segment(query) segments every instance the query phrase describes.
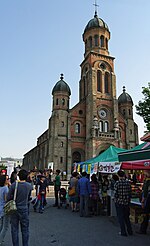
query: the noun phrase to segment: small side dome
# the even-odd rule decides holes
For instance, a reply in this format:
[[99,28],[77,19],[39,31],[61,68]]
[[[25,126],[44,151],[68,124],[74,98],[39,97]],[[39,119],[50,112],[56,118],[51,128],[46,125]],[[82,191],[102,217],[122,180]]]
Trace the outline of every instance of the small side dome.
[[133,101],[131,97],[127,92],[126,94],[125,86],[123,86],[123,93],[119,96],[118,101],[119,106],[121,104],[131,103],[133,107]]
[[71,91],[69,86],[68,85],[63,79],[63,74],[61,74],[60,79],[55,85],[52,91],[52,95],[54,95],[55,92],[62,92],[60,91],[66,92],[70,95],[69,96],[71,95]]
[[89,21],[85,28],[84,33],[88,30],[94,28],[104,28],[108,30],[109,32],[109,27],[108,26],[102,19],[98,17],[97,12],[95,12],[94,18]]

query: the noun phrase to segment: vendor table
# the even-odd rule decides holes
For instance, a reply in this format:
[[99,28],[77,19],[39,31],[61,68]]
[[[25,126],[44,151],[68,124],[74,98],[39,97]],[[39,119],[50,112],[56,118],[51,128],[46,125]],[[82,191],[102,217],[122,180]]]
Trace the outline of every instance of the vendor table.
[[136,223],[141,223],[143,219],[143,210],[141,206],[141,204],[138,198],[135,198],[131,200],[130,207],[130,216],[131,222]]

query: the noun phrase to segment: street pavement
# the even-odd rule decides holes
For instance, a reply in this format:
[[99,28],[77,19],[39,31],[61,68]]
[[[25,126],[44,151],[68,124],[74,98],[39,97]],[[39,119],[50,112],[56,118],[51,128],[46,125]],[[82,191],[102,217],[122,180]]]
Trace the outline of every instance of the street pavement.
[[[119,235],[118,236],[119,228],[118,224],[115,218],[99,215],[101,216],[95,216],[88,218],[80,217],[78,212],[71,212],[70,208],[65,209],[65,206],[60,209],[52,206],[54,202],[54,197],[50,197],[47,199],[48,203],[43,214],[36,213],[33,211],[32,204],[30,207],[30,235],[29,246],[73,246],[77,245],[82,246],[125,246],[129,245],[136,246],[150,246],[150,232],[146,235],[140,235],[135,233],[138,228],[138,226],[133,225],[134,232],[133,236],[123,237]],[[7,232],[5,240],[5,246],[12,246],[11,239],[10,226]],[[20,237],[20,246],[22,245],[21,240],[21,234]]]

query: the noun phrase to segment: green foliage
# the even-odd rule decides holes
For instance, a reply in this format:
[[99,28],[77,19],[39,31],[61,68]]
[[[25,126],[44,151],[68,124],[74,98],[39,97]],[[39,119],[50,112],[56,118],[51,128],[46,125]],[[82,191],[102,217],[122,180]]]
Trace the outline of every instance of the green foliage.
[[142,89],[142,93],[144,96],[143,101],[140,100],[138,103],[139,104],[135,106],[136,108],[136,113],[141,116],[142,116],[144,121],[146,124],[147,130],[150,131],[150,82],[148,82],[148,87],[142,87],[143,91]]

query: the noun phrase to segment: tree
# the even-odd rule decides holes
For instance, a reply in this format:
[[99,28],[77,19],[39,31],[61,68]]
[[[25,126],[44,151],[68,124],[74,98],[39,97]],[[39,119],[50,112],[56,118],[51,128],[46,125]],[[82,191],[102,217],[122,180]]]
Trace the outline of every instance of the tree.
[[142,89],[142,93],[144,96],[143,101],[140,100],[138,103],[139,104],[135,106],[136,108],[136,113],[141,116],[142,116],[144,121],[146,124],[147,130],[150,131],[150,82],[148,82],[148,87],[142,87],[143,91]]

